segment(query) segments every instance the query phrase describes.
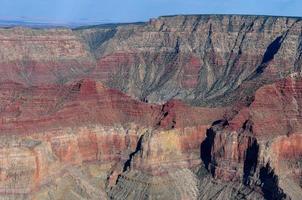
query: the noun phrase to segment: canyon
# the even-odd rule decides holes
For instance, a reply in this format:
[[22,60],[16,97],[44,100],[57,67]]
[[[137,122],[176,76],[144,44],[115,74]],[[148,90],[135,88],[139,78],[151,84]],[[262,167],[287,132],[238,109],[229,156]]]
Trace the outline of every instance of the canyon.
[[58,199],[78,200],[111,199],[115,200],[130,199],[186,200],[229,199],[301,199],[302,187],[302,18],[289,17],[229,15],[178,15],[158,17],[143,23],[110,24],[73,28],[34,28],[22,27],[0,28],[0,199],[25,200],[54,200]]

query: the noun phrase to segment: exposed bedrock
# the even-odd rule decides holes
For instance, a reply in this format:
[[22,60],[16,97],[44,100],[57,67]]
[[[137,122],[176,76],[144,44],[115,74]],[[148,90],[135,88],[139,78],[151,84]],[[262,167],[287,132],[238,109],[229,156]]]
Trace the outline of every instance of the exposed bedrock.
[[[299,194],[301,194],[301,152],[302,154],[300,127],[301,121],[300,106],[301,90],[300,86],[301,78],[296,74],[292,74],[291,76],[281,81],[262,87],[256,92],[254,100],[248,107],[244,108],[229,121],[223,120],[216,121],[211,128],[207,130],[207,136],[201,146],[201,158],[205,166],[215,179],[227,181],[241,181],[245,184],[256,188],[260,187],[265,198],[270,199],[286,198],[299,199]],[[269,100],[266,98],[269,94]]]
[[179,98],[195,104],[204,104],[209,105],[226,104],[243,97],[242,93],[249,95],[263,84],[277,80],[294,71],[301,71],[301,20],[297,18],[281,18],[254,16],[218,16],[187,16],[161,17],[143,25],[124,26],[109,28],[82,29],[76,32],[89,43],[98,36],[107,40],[99,39],[99,46],[92,45],[90,49],[95,53],[98,64],[93,74],[95,78],[99,78],[111,87],[117,88],[131,95],[144,101],[163,102],[171,98]]
[[211,128],[207,130],[207,136],[205,140],[201,143],[201,158],[206,168],[211,172],[212,176],[227,181],[241,181],[242,180],[244,184],[248,185],[250,181],[250,177],[253,177],[257,167],[259,154],[259,145],[256,138],[254,137],[252,131],[251,133],[252,125],[247,121],[239,132],[233,131],[228,130],[228,121],[220,121],[215,123]]
[[17,27],[8,29],[0,28],[0,56],[1,60],[0,64],[1,68],[1,83],[9,80],[30,86],[35,85],[54,83],[63,84],[69,81],[86,74],[95,67],[95,62],[90,52],[86,50],[85,44],[69,29],[33,29]]
[[[209,108],[192,107],[178,100],[173,100],[161,105],[149,104],[131,99],[130,97],[118,91],[107,88],[100,83],[89,79],[84,79],[59,87],[60,91],[56,89],[55,85],[49,85],[25,87],[23,85],[10,82],[3,83],[1,100],[3,107],[1,114],[2,144],[0,150],[2,156],[1,187],[3,197],[8,196],[15,198],[48,198],[52,195],[64,198],[64,190],[70,190],[73,196],[85,199],[97,199],[98,193],[96,188],[102,185],[102,195],[106,195],[106,188],[114,186],[119,179],[118,175],[128,170],[127,164],[128,160],[131,165],[131,170],[136,168],[144,173],[157,174],[165,173],[170,169],[176,171],[187,168],[200,165],[199,150],[200,142],[204,139],[206,130],[214,119],[223,117],[226,108],[209,109]],[[77,178],[76,173],[83,174]],[[142,149],[137,145],[141,143]]]
[[36,85],[48,83],[56,83],[63,84],[78,78],[88,77],[103,81],[107,86],[116,88],[134,97],[143,101],[162,103],[172,98],[177,98],[199,105],[224,105],[240,99],[244,99],[262,85],[283,78],[289,73],[301,71],[301,18],[255,16],[217,15],[197,16],[189,16],[160,17],[145,23],[124,25],[100,26],[72,30],[59,28],[47,29],[11,28],[0,30],[0,35],[1,81],[11,80],[28,85]]
[[[286,153],[285,149],[279,150],[280,153],[272,152],[276,143],[270,144],[263,141],[258,142],[253,134],[251,125],[246,125],[250,122],[245,123],[240,132],[230,131],[228,125],[223,120],[217,124],[213,125],[207,132],[207,137],[201,145],[201,158],[207,171],[215,180],[221,184],[230,182],[240,184],[242,185],[243,189],[249,188],[254,195],[261,194],[266,199],[283,199],[288,198],[295,199],[299,199],[299,193],[301,193],[301,189],[299,185],[301,176],[298,171],[302,170],[297,165],[290,170],[284,168],[283,171],[287,173],[282,176],[282,172],[278,170],[278,166],[281,163],[290,163],[285,158],[276,157],[276,155]],[[289,148],[292,156],[296,156],[300,150],[294,147],[293,144],[289,144]],[[291,159],[294,162],[299,159]],[[292,177],[297,175],[296,179]],[[291,184],[291,188],[290,186],[284,184]],[[239,190],[241,186],[237,186]],[[296,183],[293,182],[295,179]]]
[[[59,131],[45,131],[43,135],[40,133],[29,136],[24,136],[17,139],[9,136],[2,136],[0,152],[1,154],[1,184],[0,188],[1,192],[1,197],[12,195],[16,198],[21,195],[34,196],[46,187],[50,185],[57,185],[57,179],[61,176],[68,176],[69,170],[75,170],[78,168],[83,168],[85,174],[96,168],[94,173],[104,173],[103,177],[98,177],[98,184],[105,182],[108,176],[118,163],[124,163],[129,155],[133,150],[141,133],[138,129],[126,130],[122,128],[102,127],[80,127],[78,128],[64,128]],[[91,181],[92,175],[84,175],[82,176]],[[97,185],[92,182],[87,184],[96,189]],[[76,190],[76,185],[74,188],[75,192],[81,192]],[[80,179],[75,171],[75,176]],[[97,195],[93,200],[99,198]]]
[[73,30],[60,28],[41,29],[15,28],[0,29],[0,199],[33,199],[42,200],[69,199],[73,200],[126,199],[180,199],[184,200],[229,199],[300,199],[302,192],[301,186],[302,178],[302,133],[302,80],[301,76],[302,56],[302,22],[300,18],[287,17],[200,15],[188,16],[167,16],[153,19],[146,23],[111,25],[78,28]]
[[251,120],[253,123],[253,131],[255,135],[260,138],[273,138],[279,135],[290,135],[297,132],[300,132],[301,128],[301,112],[302,92],[301,88],[302,80],[300,74],[292,74],[286,78],[275,83],[264,86],[257,90],[255,94],[254,101],[246,108],[240,110],[239,114],[235,116],[233,120],[230,122],[230,126],[237,130],[246,120]]

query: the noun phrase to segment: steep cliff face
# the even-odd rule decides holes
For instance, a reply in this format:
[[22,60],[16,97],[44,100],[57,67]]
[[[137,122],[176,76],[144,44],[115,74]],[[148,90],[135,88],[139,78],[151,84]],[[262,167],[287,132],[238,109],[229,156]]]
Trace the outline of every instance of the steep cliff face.
[[168,16],[151,19],[148,23],[106,25],[74,29],[42,29],[16,28],[0,29],[0,199],[186,199],[300,199],[302,192],[302,145],[301,122],[302,88],[302,22],[301,18],[227,15],[195,15],[191,16]]
[[[253,16],[186,16],[164,17],[153,19],[144,25],[116,27],[112,29],[106,29],[101,32],[97,29],[80,31],[80,35],[86,38],[90,38],[89,45],[96,36],[103,38],[98,47],[90,45],[97,58],[97,68],[94,73],[99,78],[111,87],[117,88],[139,99],[154,102],[163,102],[171,98],[178,98],[199,104],[225,104],[241,97],[238,93],[243,92],[249,94],[264,83],[274,81],[285,76],[290,72],[299,71],[301,67],[301,18],[284,18]],[[241,89],[248,84],[247,88]],[[237,94],[233,92],[237,89]]]
[[242,179],[243,183],[249,185],[254,184],[261,187],[265,197],[269,199],[274,198],[283,198],[286,192],[293,199],[298,199],[301,192],[301,136],[300,132],[301,118],[300,110],[301,96],[301,76],[297,74],[293,74],[286,78],[273,84],[261,87],[255,94],[254,100],[249,106],[242,109],[232,120],[213,125],[205,141],[209,143],[208,148],[211,149],[206,152],[205,162],[208,169],[212,173],[214,177],[228,181],[233,180]]
[[29,86],[42,84],[55,83],[63,84],[69,80],[80,76],[86,73],[95,66],[95,62],[90,52],[86,50],[86,45],[79,40],[71,30],[65,29],[53,29],[41,30],[15,27],[17,28],[0,29],[0,56],[1,60],[0,64],[1,68],[1,82],[11,80]]

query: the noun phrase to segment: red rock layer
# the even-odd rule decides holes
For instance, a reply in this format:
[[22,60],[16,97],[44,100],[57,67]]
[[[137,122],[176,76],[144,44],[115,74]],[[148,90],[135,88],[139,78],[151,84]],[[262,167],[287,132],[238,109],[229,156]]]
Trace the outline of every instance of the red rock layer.
[[[254,100],[248,107],[244,108],[231,120],[227,122],[221,127],[214,125],[211,130],[205,141],[210,141],[208,155],[210,158],[203,160],[209,163],[208,167],[216,178],[228,181],[240,180],[247,181],[250,185],[251,181],[261,182],[267,187],[276,187],[266,182],[268,178],[279,177],[273,180],[275,185],[281,184],[282,188],[290,195],[296,198],[300,190],[301,170],[301,158],[302,154],[301,141],[302,136],[299,131],[301,128],[301,112],[300,114],[302,99],[302,80],[300,76],[296,74],[292,74],[287,78],[273,84],[267,85],[256,91]],[[287,181],[296,181],[291,183],[293,188],[287,187]],[[271,167],[270,172],[264,170],[268,169],[267,165]],[[263,175],[264,171],[270,175]],[[212,140],[208,139],[212,137]]]
[[294,177],[298,183],[299,185],[300,183],[299,182],[302,177],[301,161],[302,155],[302,149],[301,145],[302,139],[302,134],[300,133],[296,133],[289,136],[290,137],[283,136],[279,137],[272,143],[271,148],[272,162],[275,169],[280,175],[280,177],[289,177],[293,178]]
[[[8,188],[7,192],[14,194],[21,193],[28,193],[39,190],[41,186],[49,181],[48,177],[58,175],[66,167],[76,165],[80,166],[85,162],[97,162],[114,165],[122,165],[129,159],[129,155],[137,148],[139,137],[149,131],[154,135],[143,144],[145,151],[142,159],[131,164],[139,169],[160,173],[160,170],[154,170],[158,165],[166,169],[170,167],[191,167],[200,164],[200,152],[199,147],[205,136],[206,129],[210,127],[210,123],[215,119],[223,116],[225,109],[214,109],[191,107],[177,100],[168,102],[163,105],[147,104],[133,99],[116,90],[106,88],[101,84],[92,80],[86,79],[68,85],[57,85],[24,87],[23,85],[10,82],[3,83],[0,91],[2,106],[0,129],[4,138],[11,142],[16,140],[11,140],[12,134],[19,139],[13,144],[4,144],[0,149],[3,156],[1,162],[6,170],[2,170],[1,188]],[[8,186],[15,177],[9,173],[18,159],[17,171],[20,182],[15,188]]]
[[[140,25],[134,25],[109,28],[110,27],[80,30],[76,33],[89,42],[98,62],[92,76],[96,79],[103,81],[107,85],[124,91],[134,97],[151,102],[164,102],[174,97],[199,103],[219,105],[235,101],[242,96],[238,95],[232,99],[228,98],[238,87],[248,81],[256,79],[247,90],[252,90],[266,81],[276,81],[284,75],[301,67],[301,58],[298,46],[301,25],[301,20],[294,18],[279,18],[256,16],[200,16],[184,16],[162,17],[152,20],[148,23]],[[98,44],[92,44],[98,37],[102,39]],[[104,32],[111,33],[104,36]]]
[[[81,166],[86,162],[99,162],[100,164],[122,163],[127,160],[128,154],[134,150],[140,133],[138,130],[124,130],[121,128],[114,130],[113,128],[91,127],[83,127],[81,128],[63,128],[58,131],[45,131],[41,133],[32,134],[31,137],[20,137],[17,141],[7,137],[8,141],[5,145],[3,142],[0,150],[1,154],[0,161],[2,167],[0,185],[0,194],[28,194],[32,192],[36,192],[44,185],[50,182],[52,177],[55,177],[63,173],[65,169],[71,166]],[[17,178],[18,182],[14,183]],[[11,143],[13,141],[16,143]],[[129,133],[125,134],[128,131]]]
[[86,46],[79,38],[75,36],[71,30],[65,29],[56,29],[36,30],[25,28],[11,28],[9,29],[0,29],[0,56],[1,60],[0,65],[1,82],[9,80],[27,85],[35,85],[59,83],[64,83],[75,78],[83,75],[95,66],[94,60],[90,52],[86,50]]
[[[40,190],[63,174],[78,167],[82,169],[86,163],[107,164],[106,178],[110,186],[114,185],[120,174],[128,170],[139,171],[151,177],[185,168],[183,174],[189,174],[191,186],[196,183],[195,174],[189,172],[188,168],[196,167],[203,163],[217,179],[237,182],[242,180],[247,185],[254,178],[262,184],[267,184],[266,176],[271,176],[274,182],[274,187],[279,187],[275,177],[293,177],[297,184],[301,178],[301,132],[302,78],[297,74],[280,81],[275,81],[292,71],[301,71],[301,50],[298,46],[301,29],[301,20],[296,18],[280,18],[249,16],[177,16],[175,17],[162,17],[142,25],[117,26],[102,28],[73,30],[63,29],[34,30],[23,28],[1,29],[0,34],[0,137],[0,194],[32,194]],[[262,85],[250,101],[231,105],[241,99],[252,96],[255,90]],[[78,183],[83,178],[83,185],[87,186],[85,176],[75,173],[78,177],[74,182]],[[194,105],[224,105],[224,107],[206,108],[191,106]],[[67,182],[72,182],[75,176],[70,176]],[[196,186],[193,197],[199,193]],[[191,195],[182,194],[185,199]],[[264,85],[268,82],[275,82],[269,85]],[[192,104],[183,103],[182,99]]]
[[[106,89],[99,83],[89,80],[84,80],[75,84],[67,86],[54,85],[50,86],[36,87],[25,88],[19,85],[17,89],[11,88],[15,86],[6,83],[1,89],[3,91],[2,101],[7,102],[3,107],[3,111],[1,114],[2,120],[1,129],[3,133],[14,132],[20,134],[24,134],[43,129],[47,129],[56,127],[77,126],[83,124],[91,124],[100,123],[104,125],[112,125],[116,123],[121,124],[133,122],[150,126],[155,124],[155,117],[159,114],[160,107],[155,105],[150,105],[136,101],[116,90]],[[8,96],[11,99],[7,100]]]
[[284,135],[294,133],[299,131],[302,127],[301,109],[302,101],[302,79],[290,77],[270,85],[265,86],[260,89],[256,92],[254,101],[252,103],[248,108],[241,110],[239,114],[230,122],[230,126],[236,130],[241,127],[243,123],[247,120],[251,120],[253,123],[253,133],[259,137],[272,137],[280,135]]

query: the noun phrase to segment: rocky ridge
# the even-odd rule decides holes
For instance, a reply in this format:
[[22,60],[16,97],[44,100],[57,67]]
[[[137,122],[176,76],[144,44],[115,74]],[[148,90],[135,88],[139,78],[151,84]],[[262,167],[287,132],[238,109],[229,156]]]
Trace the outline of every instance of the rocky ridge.
[[33,29],[16,27],[0,30],[0,85],[0,163],[0,199],[299,199],[302,193],[301,183],[302,177],[301,169],[302,146],[301,124],[302,86],[301,63],[302,47],[302,18],[255,16],[221,15],[195,15],[191,16],[163,16],[141,24],[109,25],[71,29]]

